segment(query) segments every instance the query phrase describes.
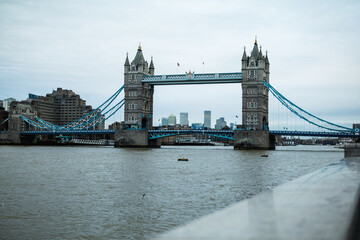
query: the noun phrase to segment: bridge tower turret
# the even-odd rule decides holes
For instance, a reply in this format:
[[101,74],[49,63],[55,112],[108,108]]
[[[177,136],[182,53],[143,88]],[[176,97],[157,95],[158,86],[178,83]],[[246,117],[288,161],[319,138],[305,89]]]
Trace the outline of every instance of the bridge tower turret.
[[127,55],[124,66],[124,92],[125,96],[124,121],[124,125],[123,125],[125,129],[131,128],[140,129],[152,129],[153,102],[154,87],[146,83],[142,83],[142,79],[144,75],[154,75],[154,66],[153,61],[151,58],[150,68],[147,61],[145,61],[140,43],[135,57],[130,65],[128,57]]
[[250,56],[247,56],[245,49],[243,54],[242,61],[242,73],[243,77],[242,90],[242,123],[245,128],[253,130],[263,130],[267,131],[269,129],[268,124],[268,90],[263,83],[263,81],[269,82],[269,62],[267,54],[264,56],[262,52],[261,45],[259,50],[256,38],[255,41],[254,46]]

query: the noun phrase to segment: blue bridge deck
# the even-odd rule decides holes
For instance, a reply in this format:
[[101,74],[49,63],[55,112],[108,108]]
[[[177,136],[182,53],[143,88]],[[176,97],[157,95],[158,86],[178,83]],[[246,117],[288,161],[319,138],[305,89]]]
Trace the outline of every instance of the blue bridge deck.
[[147,83],[151,85],[172,85],[195,84],[211,84],[234,83],[242,83],[242,72],[235,72],[233,73],[217,73],[195,74],[190,74],[168,75],[161,75],[147,76],[143,76],[142,82]]

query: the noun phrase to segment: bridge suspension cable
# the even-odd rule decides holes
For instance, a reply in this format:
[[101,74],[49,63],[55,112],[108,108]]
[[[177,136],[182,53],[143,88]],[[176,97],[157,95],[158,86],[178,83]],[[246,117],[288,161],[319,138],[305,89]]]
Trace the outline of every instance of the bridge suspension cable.
[[306,111],[295,104],[285,97],[272,86],[264,81],[264,85],[266,86],[276,99],[280,102],[288,109],[297,116],[311,124],[324,129],[332,131],[345,132],[351,132],[355,130],[353,129],[335,124],[320,118]]
[[5,120],[0,123],[0,126],[7,122],[9,119],[10,118],[6,118]]
[[[36,128],[48,130],[86,130],[96,126],[100,124],[115,114],[124,104],[124,98],[108,110],[105,113],[104,111],[111,105],[121,92],[125,86],[123,86],[118,90],[114,94],[98,107],[86,115],[68,124],[62,126],[56,125],[39,118],[35,116],[36,121],[32,120],[20,115],[20,118],[32,126]],[[111,114],[107,117],[105,117],[106,114]],[[105,105],[103,109],[100,108]]]

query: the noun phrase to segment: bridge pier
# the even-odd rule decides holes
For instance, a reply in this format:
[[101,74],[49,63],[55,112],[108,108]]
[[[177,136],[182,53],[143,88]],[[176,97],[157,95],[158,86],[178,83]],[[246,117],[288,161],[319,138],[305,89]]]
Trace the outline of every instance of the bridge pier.
[[1,132],[0,135],[0,144],[21,144],[20,131],[9,131],[5,132]]
[[235,130],[234,133],[234,149],[237,150],[275,150],[275,136],[269,134],[269,131],[250,130],[246,131],[242,130]]
[[115,133],[115,140],[114,147],[132,147],[149,148],[147,147],[155,148],[159,148],[161,145],[161,139],[149,139],[149,135],[148,130],[138,130],[127,129],[123,130],[116,130]]

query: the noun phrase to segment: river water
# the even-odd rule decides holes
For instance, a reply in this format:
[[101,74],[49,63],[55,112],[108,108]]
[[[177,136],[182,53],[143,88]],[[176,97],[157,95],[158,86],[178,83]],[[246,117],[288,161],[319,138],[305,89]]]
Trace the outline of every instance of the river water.
[[[0,146],[0,239],[148,239],[195,219],[223,208],[244,199],[337,161],[343,158],[343,151],[329,146],[312,146],[278,147],[276,151],[234,151],[232,147],[210,146],[197,147],[191,146],[164,146],[159,149],[123,149],[108,147],[90,147]],[[187,157],[189,162],[179,162],[177,158]],[[268,158],[260,156],[264,153],[268,153]]]

